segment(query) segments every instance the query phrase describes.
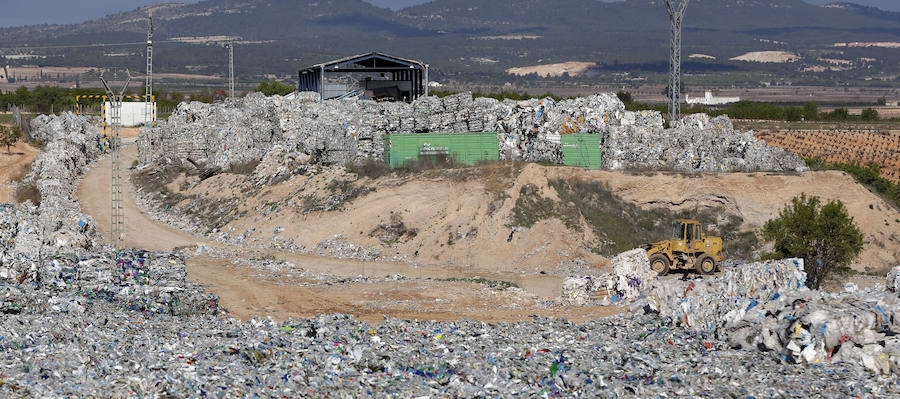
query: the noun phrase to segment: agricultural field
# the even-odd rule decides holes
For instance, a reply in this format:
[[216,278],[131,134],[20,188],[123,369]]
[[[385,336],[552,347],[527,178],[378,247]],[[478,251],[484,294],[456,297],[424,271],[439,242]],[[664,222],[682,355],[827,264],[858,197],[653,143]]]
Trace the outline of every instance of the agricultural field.
[[756,136],[768,144],[784,148],[805,158],[819,158],[828,163],[859,163],[863,165],[874,163],[878,164],[882,171],[882,176],[896,183],[900,182],[900,123],[879,122],[868,124],[855,124],[821,125],[797,123],[760,123],[756,122]]

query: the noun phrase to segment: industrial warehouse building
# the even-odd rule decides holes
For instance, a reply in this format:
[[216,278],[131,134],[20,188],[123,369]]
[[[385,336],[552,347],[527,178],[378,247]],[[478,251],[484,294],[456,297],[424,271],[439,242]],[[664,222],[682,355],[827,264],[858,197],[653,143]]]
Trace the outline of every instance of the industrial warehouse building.
[[[418,61],[388,55],[376,52],[372,52],[318,64],[299,70],[298,77],[298,88],[299,92],[310,91],[319,93],[321,99],[332,99],[356,96],[372,99],[411,102],[420,97],[428,95],[428,81],[429,65]],[[336,82],[327,78],[336,75],[344,75]]]

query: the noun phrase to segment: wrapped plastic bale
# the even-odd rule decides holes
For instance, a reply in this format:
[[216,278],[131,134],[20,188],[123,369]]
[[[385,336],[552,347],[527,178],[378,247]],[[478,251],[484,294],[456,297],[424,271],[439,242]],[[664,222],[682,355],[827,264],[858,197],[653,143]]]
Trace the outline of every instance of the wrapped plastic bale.
[[651,270],[646,250],[639,248],[621,253],[613,258],[611,262],[615,276],[610,285],[624,299],[633,299],[642,295],[642,292],[652,289],[657,278],[657,274]]
[[641,297],[649,290],[653,288],[657,277],[656,273],[651,270],[646,251],[639,248],[621,253],[610,261],[613,268],[613,273],[604,273],[588,276],[570,277],[563,281],[562,298],[573,305],[585,305],[594,295],[606,297],[603,303],[612,303],[624,300],[632,301]]
[[595,290],[593,277],[589,276],[583,277],[571,277],[567,278],[563,281],[562,292],[563,299],[574,305],[585,305],[590,299],[591,293]]
[[892,271],[888,273],[886,281],[886,285],[887,289],[891,290],[891,291],[900,293],[900,266],[895,266]]

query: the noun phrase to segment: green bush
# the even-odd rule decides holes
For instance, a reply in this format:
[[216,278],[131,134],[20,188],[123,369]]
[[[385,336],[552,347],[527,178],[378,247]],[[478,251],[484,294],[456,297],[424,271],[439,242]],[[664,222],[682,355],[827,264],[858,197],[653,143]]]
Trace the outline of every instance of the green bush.
[[866,108],[862,110],[860,118],[863,120],[872,121],[876,121],[880,119],[879,114],[876,109],[870,108]]
[[864,235],[859,229],[841,201],[831,201],[821,206],[821,201],[817,196],[808,197],[803,193],[800,197],[796,197],[780,212],[779,217],[766,222],[763,228],[763,236],[766,240],[774,242],[775,254],[782,258],[803,258],[808,279],[807,285],[816,289],[835,272],[846,268],[862,252]]
[[270,82],[266,81],[259,84],[255,90],[267,96],[278,95],[284,96],[293,92],[297,90],[295,86],[275,81]]

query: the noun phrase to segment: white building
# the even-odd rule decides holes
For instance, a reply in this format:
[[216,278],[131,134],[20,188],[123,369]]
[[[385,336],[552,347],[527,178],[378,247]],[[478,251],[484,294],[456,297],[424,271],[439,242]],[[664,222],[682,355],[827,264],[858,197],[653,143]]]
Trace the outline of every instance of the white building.
[[689,95],[685,95],[685,100],[687,104],[714,105],[721,105],[739,102],[741,97],[714,97],[711,91],[706,91],[704,97],[698,98],[691,98]]
[[[148,110],[147,102],[122,102],[121,107],[121,125],[125,127],[133,127],[152,122],[156,116],[156,104],[152,103]],[[104,111],[105,121],[108,126],[112,125],[110,112],[111,106],[110,102],[104,102]]]

